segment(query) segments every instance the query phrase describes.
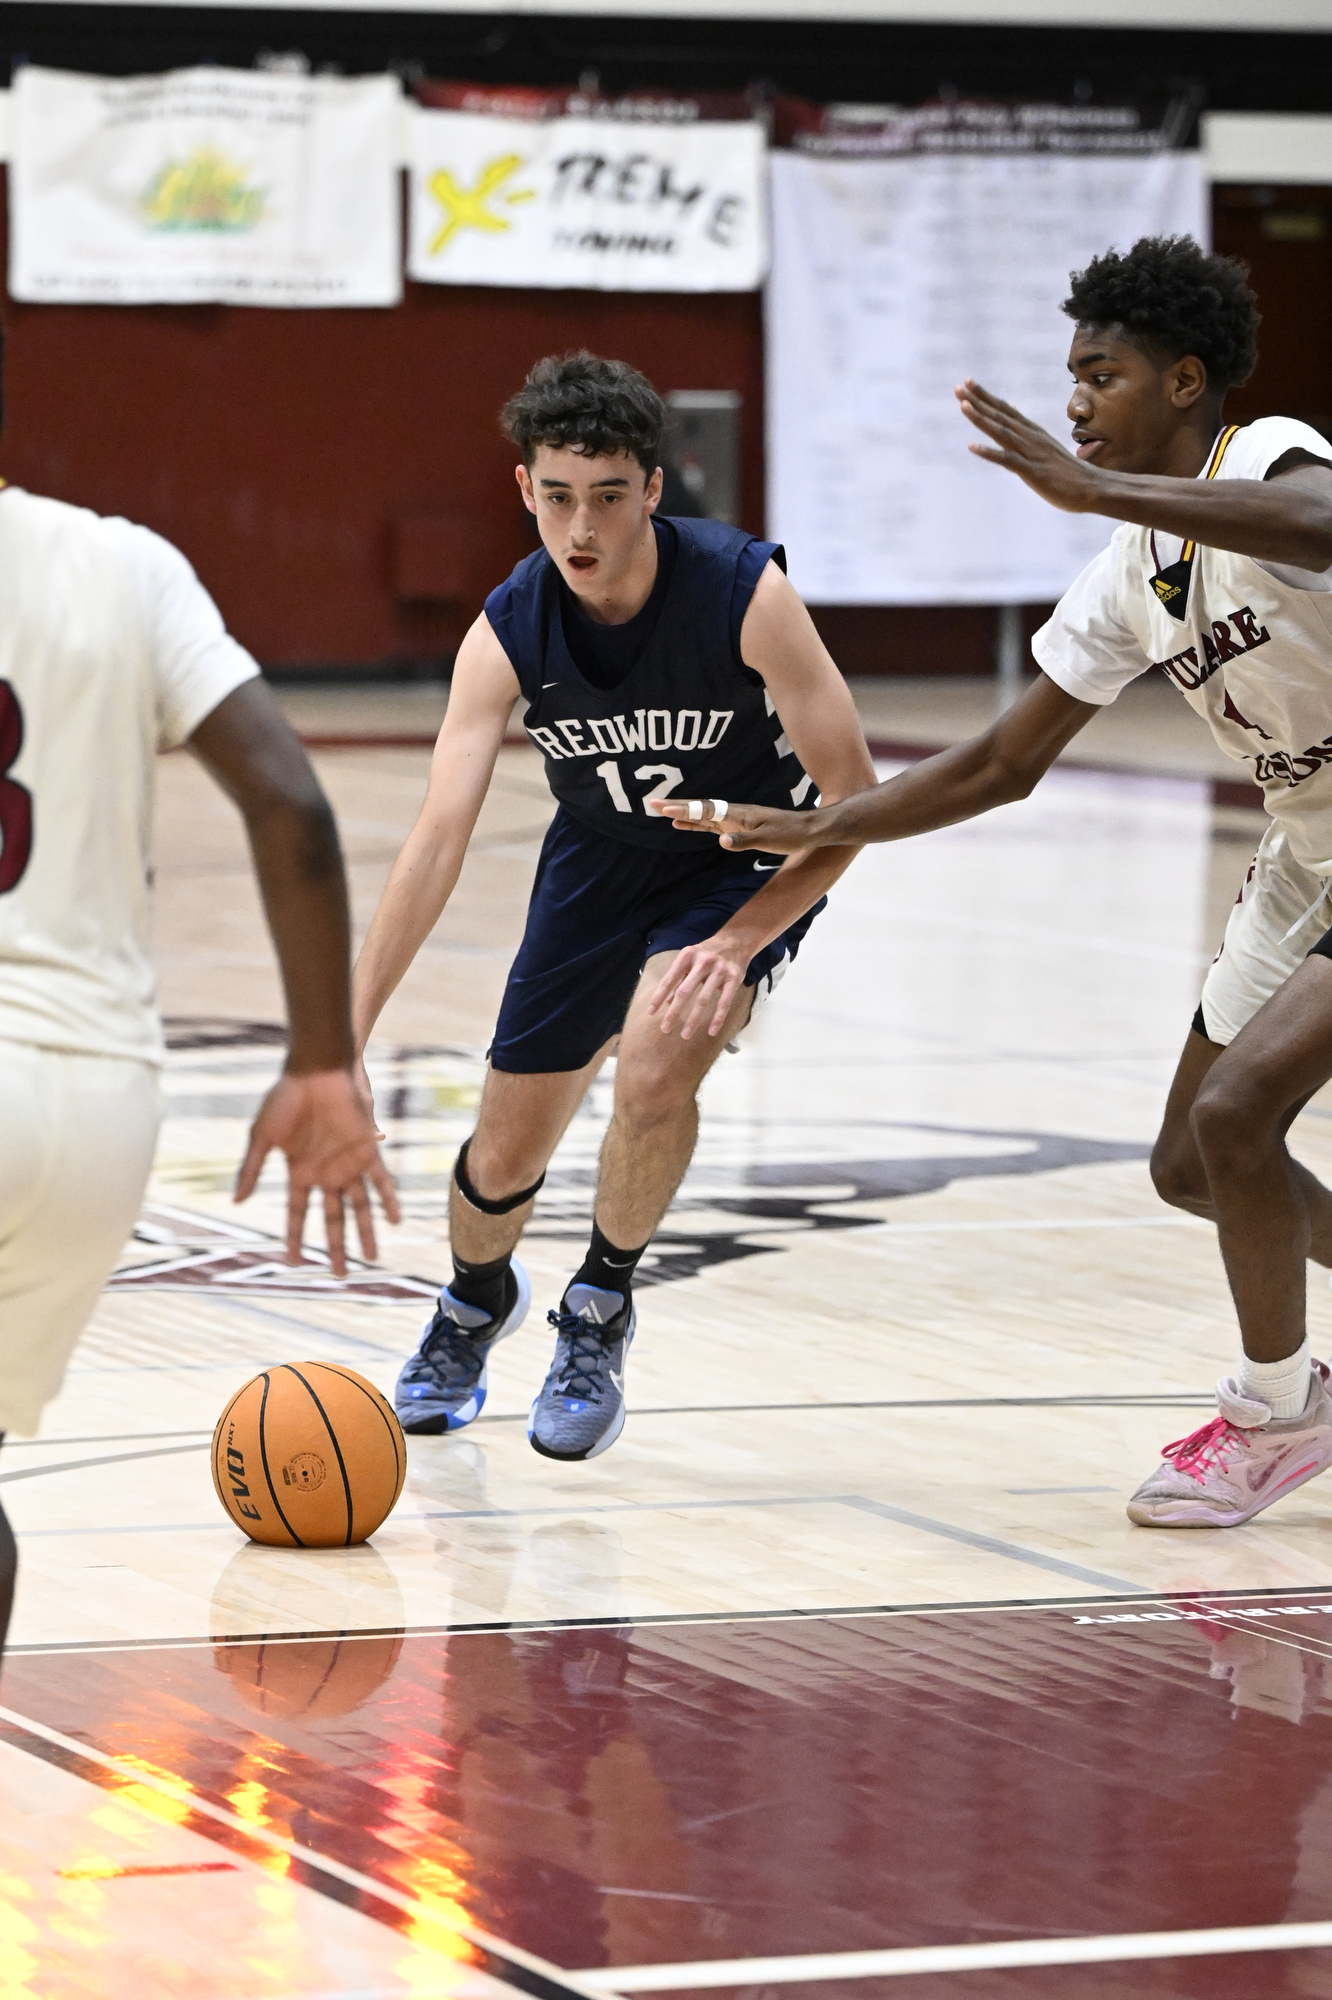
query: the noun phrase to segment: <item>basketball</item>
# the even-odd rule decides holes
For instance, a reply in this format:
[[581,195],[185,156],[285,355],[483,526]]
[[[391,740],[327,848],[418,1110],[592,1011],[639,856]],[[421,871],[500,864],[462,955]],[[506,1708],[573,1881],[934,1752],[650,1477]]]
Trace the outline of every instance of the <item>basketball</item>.
[[242,1387],[226,1406],[214,1432],[211,1463],[216,1492],[231,1520],[255,1542],[276,1547],[331,1548],[363,1543],[384,1521],[399,1498],[405,1474],[405,1443],[392,1407],[368,1381],[351,1370],[320,1362],[304,1362],[266,1369]]

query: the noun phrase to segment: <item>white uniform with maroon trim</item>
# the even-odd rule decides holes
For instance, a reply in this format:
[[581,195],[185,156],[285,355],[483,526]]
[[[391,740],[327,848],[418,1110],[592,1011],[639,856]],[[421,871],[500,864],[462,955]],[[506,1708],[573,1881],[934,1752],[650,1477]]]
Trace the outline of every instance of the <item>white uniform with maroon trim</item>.
[[[1126,523],[1078,578],[1032,643],[1037,664],[1064,690],[1082,701],[1108,705],[1126,684],[1156,663],[1204,718],[1226,755],[1248,764],[1264,795],[1270,823],[1202,993],[1203,1014],[1210,1040],[1227,1044],[1298,965],[1332,920],[1332,570],[1313,572],[1200,546]],[[1332,464],[1332,445],[1305,423],[1274,417],[1221,432],[1202,478],[1262,480],[1275,462],[1294,448]],[[1192,557],[1185,581],[1174,567]]]
[[164,1054],[149,953],[149,853],[155,753],[183,742],[227,695],[259,669],[226,634],[220,616],[182,555],[144,528],[6,487],[0,494],[0,1428],[32,1432],[136,1217],[153,1155],[159,1117],[158,1067]]

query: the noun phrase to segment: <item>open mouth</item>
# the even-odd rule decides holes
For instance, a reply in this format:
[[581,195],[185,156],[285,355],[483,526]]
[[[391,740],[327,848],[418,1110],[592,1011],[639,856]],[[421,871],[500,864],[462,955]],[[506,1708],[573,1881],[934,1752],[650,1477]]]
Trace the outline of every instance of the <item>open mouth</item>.
[[568,567],[578,573],[590,573],[597,565],[597,559],[594,555],[580,554],[574,554],[567,557]]
[[1106,441],[1100,438],[1090,437],[1077,438],[1075,433],[1076,456],[1083,461],[1094,459],[1103,449]]

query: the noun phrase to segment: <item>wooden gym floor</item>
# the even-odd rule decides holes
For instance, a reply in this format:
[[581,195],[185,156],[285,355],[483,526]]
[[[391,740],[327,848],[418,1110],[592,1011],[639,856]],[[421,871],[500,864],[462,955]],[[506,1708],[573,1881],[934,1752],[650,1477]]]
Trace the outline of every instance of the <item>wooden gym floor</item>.
[[[644,1269],[624,1438],[591,1466],[559,1466],[530,1452],[523,1419],[549,1359],[544,1315],[582,1251],[609,1080],[599,1080],[555,1160],[526,1247],[535,1309],[494,1360],[486,1412],[462,1437],[413,1440],[404,1499],[368,1547],[291,1555],[245,1545],[211,1494],[206,1442],[227,1395],[270,1360],[337,1359],[390,1390],[447,1266],[443,1202],[550,807],[535,754],[506,747],[458,895],[383,1022],[371,1064],[406,1217],[349,1287],[279,1263],[280,1173],[241,1211],[228,1198],[248,1119],[279,1058],[279,996],[235,814],[183,755],[160,769],[157,910],[170,1105],[148,1207],[37,1441],[6,1445],[0,1470],[24,1565],[0,1705],[0,1996],[371,1996],[769,1991],[908,2000],[1332,1994],[1332,1486],[1316,1484],[1225,1536],[1133,1529],[1122,1506],[1165,1442],[1197,1426],[1238,1345],[1212,1231],[1157,1202],[1145,1161],[1205,968],[1262,825],[1176,696],[1146,686],[1098,721],[1033,798],[973,825],[860,857],[747,1046],[708,1079],[697,1160]],[[361,926],[420,799],[440,697],[420,691],[292,697],[341,820]],[[978,683],[878,683],[859,690],[868,733],[896,757],[976,727],[994,700]],[[1315,1100],[1295,1128],[1301,1157],[1332,1174],[1332,1101]],[[1310,1271],[1315,1351],[1332,1349],[1332,1295]]]

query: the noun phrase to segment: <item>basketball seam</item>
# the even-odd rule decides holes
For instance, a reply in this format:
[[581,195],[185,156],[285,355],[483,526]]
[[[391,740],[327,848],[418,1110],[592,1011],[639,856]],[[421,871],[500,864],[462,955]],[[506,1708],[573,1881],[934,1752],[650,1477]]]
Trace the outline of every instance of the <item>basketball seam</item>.
[[330,1363],[322,1363],[329,1371],[337,1374],[363,1393],[384,1422],[393,1448],[395,1460],[395,1481],[394,1506],[400,1496],[405,1477],[405,1467],[399,1453],[394,1427],[385,1415],[387,1406],[372,1385],[368,1387],[351,1371]]
[[280,1519],[297,1547],[307,1546],[292,1527],[283,1510],[272,1479],[267,1457],[265,1431],[265,1412],[270,1383],[270,1372],[266,1370],[261,1372],[264,1385],[258,1421],[258,1431],[262,1465],[273,1503]]
[[340,1446],[332,1425],[314,1388],[295,1364],[284,1364],[306,1388],[324,1423],[335,1453],[343,1483],[347,1512],[347,1530],[344,1546],[352,1546],[353,1516],[353,1503],[349,1480]]

